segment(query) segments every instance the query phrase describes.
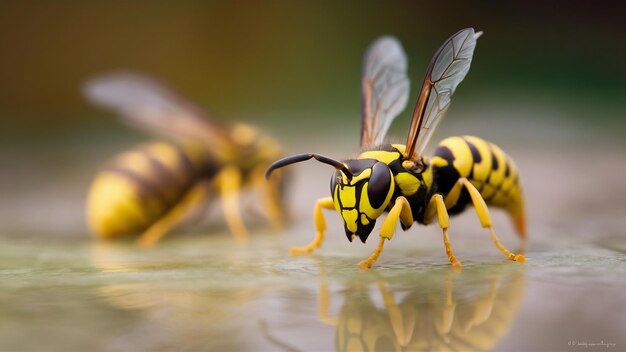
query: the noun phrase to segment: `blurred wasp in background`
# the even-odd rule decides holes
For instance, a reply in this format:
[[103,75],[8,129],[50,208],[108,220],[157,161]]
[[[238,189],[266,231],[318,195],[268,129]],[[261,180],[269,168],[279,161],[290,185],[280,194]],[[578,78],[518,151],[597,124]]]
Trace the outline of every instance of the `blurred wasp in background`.
[[153,78],[130,72],[114,72],[90,79],[84,86],[84,95],[92,104],[119,114],[125,123],[154,135],[165,137],[164,141],[151,142],[120,154],[97,174],[90,188],[87,203],[88,224],[95,235],[101,238],[110,239],[139,234],[138,244],[149,247],[185,219],[189,213],[205,200],[215,195],[219,195],[228,227],[237,240],[244,241],[247,237],[247,231],[242,220],[239,205],[240,189],[253,185],[261,190],[267,217],[274,226],[281,228],[285,221],[282,193],[285,179],[282,175],[276,181],[268,183],[263,180],[263,172],[271,162],[283,154],[281,147],[275,140],[248,125],[239,123],[229,127],[220,123],[208,113]]
[[370,268],[381,252],[385,241],[393,237],[398,220],[405,231],[415,222],[429,225],[436,215],[442,231],[446,253],[453,267],[460,268],[461,264],[453,253],[448,237],[449,215],[460,213],[469,203],[473,203],[482,227],[488,228],[493,242],[510,260],[525,262],[524,256],[508,251],[496,237],[487,205],[501,207],[508,211],[521,238],[526,239],[525,210],[519,175],[515,164],[498,146],[473,136],[451,137],[440,142],[432,158],[424,157],[423,152],[435,129],[450,105],[452,94],[469,71],[477,38],[483,33],[467,28],[456,33],[443,43],[429,64],[411,121],[406,144],[384,144],[386,133],[395,117],[406,107],[409,94],[409,81],[407,77],[407,58],[399,42],[393,37],[383,37],[375,41],[365,53],[362,83],[361,147],[364,151],[355,158],[341,162],[318,154],[299,154],[276,161],[267,169],[266,178],[276,169],[313,158],[336,168],[330,184],[331,197],[318,200],[313,211],[317,232],[315,239],[305,247],[292,249],[292,254],[309,253],[321,245],[326,227],[322,209],[335,209],[342,217],[349,242],[358,236],[363,243],[375,227],[376,219],[385,212],[389,212],[381,228],[379,244],[369,258],[360,262],[361,268]]

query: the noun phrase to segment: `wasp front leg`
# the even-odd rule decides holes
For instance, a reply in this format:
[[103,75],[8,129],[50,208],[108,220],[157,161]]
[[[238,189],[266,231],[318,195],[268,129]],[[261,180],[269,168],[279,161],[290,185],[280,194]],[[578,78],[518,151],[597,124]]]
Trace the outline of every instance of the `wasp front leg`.
[[242,180],[242,176],[240,170],[233,166],[227,166],[218,174],[216,178],[223,210],[226,221],[231,232],[238,242],[245,242],[248,238],[248,233],[244,225],[241,215],[239,201]]
[[334,205],[333,200],[331,197],[319,199],[316,203],[314,209],[314,220],[316,227],[316,235],[313,241],[306,246],[302,247],[296,247],[291,249],[290,252],[293,255],[309,253],[321,246],[324,238],[324,233],[326,229],[326,223],[321,209],[334,209]]
[[405,197],[400,196],[395,200],[395,204],[389,212],[384,222],[380,231],[380,236],[379,243],[377,247],[367,260],[360,261],[359,266],[363,269],[370,268],[377,259],[382,251],[385,240],[390,240],[393,236],[398,221],[399,219],[406,228],[411,226],[413,222],[413,218],[410,206]]
[[445,204],[449,207],[455,204],[458,200],[462,189],[464,188],[468,191],[480,222],[483,228],[488,228],[493,242],[500,251],[512,261],[516,261],[521,263],[525,262],[525,257],[522,255],[513,253],[506,249],[501,243],[494,232],[488,208],[480,193],[470,181],[465,178],[460,178],[447,195]]

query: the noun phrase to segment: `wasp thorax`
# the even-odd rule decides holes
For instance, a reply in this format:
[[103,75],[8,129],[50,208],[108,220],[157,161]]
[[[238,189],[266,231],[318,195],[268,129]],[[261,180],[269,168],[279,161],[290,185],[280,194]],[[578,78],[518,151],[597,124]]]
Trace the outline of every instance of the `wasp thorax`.
[[331,180],[331,190],[335,208],[343,218],[346,234],[350,242],[356,235],[364,242],[373,229],[377,218],[382,214],[387,207],[394,192],[395,186],[392,173],[387,164],[371,159],[346,160],[345,165],[352,174],[350,178],[339,170],[335,172]]

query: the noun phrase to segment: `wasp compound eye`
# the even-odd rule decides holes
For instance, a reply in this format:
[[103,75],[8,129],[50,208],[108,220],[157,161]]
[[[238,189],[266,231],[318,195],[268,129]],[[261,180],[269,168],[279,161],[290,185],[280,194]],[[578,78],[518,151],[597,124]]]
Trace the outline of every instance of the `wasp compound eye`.
[[391,172],[387,165],[381,162],[377,162],[372,168],[372,172],[368,183],[367,190],[368,198],[371,206],[375,209],[381,208],[390,190],[391,184]]

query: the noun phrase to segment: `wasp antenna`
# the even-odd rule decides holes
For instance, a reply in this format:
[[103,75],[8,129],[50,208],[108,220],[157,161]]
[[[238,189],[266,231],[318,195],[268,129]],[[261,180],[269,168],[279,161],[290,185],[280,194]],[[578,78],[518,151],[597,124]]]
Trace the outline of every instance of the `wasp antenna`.
[[347,167],[342,163],[338,161],[318,154],[312,153],[306,154],[299,154],[283,158],[271,164],[268,168],[265,173],[265,178],[269,179],[271,173],[276,169],[292,164],[308,160],[313,158],[323,163],[330,165],[334,167],[338,170],[344,173],[349,180],[351,180],[353,176]]

